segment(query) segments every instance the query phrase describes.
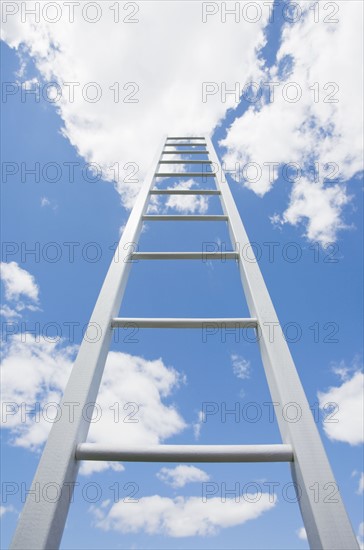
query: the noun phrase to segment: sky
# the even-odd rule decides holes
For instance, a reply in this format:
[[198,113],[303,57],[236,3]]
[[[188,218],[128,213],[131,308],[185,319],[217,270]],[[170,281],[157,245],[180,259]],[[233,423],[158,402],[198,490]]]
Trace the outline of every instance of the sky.
[[[2,80],[2,371],[2,459],[1,544],[8,547],[71,369],[116,246],[137,194],[165,135],[210,135],[219,157],[281,323],[359,544],[363,546],[363,349],[362,284],[363,275],[362,96],[362,3],[350,0],[343,2],[176,2],[40,2],[2,2]],[[83,462],[60,548],[67,549],[224,549],[303,549],[309,547],[287,464],[125,464]],[[281,442],[259,351],[251,332],[204,334],[198,330],[120,329],[114,335],[87,441],[108,444],[252,444]],[[236,262],[205,261],[140,261],[133,265],[119,315],[127,317],[249,317]],[[145,222],[139,244],[139,251],[201,251],[207,242],[221,250],[232,250],[226,222]],[[176,214],[222,214],[218,197],[173,197],[150,201],[149,213]],[[160,187],[206,188],[215,184],[178,176],[178,171],[192,168],[176,164],[176,177],[157,181]],[[251,261],[250,250],[244,250],[244,261]]]

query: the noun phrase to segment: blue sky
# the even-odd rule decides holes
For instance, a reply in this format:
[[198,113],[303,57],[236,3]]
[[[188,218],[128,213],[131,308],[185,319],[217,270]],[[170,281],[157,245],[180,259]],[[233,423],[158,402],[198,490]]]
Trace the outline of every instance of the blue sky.
[[[49,404],[59,398],[121,232],[130,212],[129,206],[163,134],[199,133],[198,115],[201,111],[201,131],[211,134],[217,152],[228,168],[250,162],[278,162],[278,177],[269,182],[264,171],[258,183],[228,176],[230,187],[247,231],[258,252],[260,266],[287,339],[356,534],[360,537],[363,487],[360,408],[362,353],[362,258],[363,210],[360,141],[352,111],[356,96],[351,96],[354,82],[346,83],[345,60],[338,59],[319,83],[340,82],[339,104],[273,102],[221,101],[221,80],[225,77],[228,88],[257,79],[299,82],[306,92],[325,60],[325,51],[341,43],[356,16],[352,2],[346,12],[339,3],[342,17],[330,33],[321,20],[316,26],[302,19],[295,28],[298,36],[312,33],[312,43],[325,44],[310,68],[288,22],[277,16],[273,23],[263,19],[242,38],[235,25],[229,30],[219,19],[211,20],[211,28],[195,25],[186,7],[185,26],[191,22],[191,36],[211,37],[217,28],[231,37],[230,74],[224,74],[220,57],[207,80],[219,82],[219,93],[203,104],[200,95],[182,95],[184,77],[201,90],[198,58],[187,72],[163,74],[159,83],[142,60],[143,46],[133,51],[133,40],[140,40],[138,25],[128,27],[125,47],[137,67],[133,74],[124,56],[118,60],[128,77],[108,73],[113,63],[107,58],[102,76],[99,67],[106,47],[100,43],[100,61],[81,48],[79,57],[73,57],[76,71],[88,66],[87,81],[140,83],[139,104],[79,103],[55,105],[41,97],[39,103],[17,91],[2,103],[2,153],[3,163],[2,210],[3,314],[3,401]],[[287,464],[198,465],[198,470],[175,470],[176,464],[126,464],[118,470],[88,471],[81,473],[62,542],[62,548],[248,548],[308,548],[297,503],[289,492],[290,474]],[[248,341],[250,335],[209,335],[204,342],[199,330],[139,330],[132,338],[122,329],[115,340],[99,397],[105,418],[90,433],[96,441],[122,441],[199,444],[280,443],[279,429],[263,404],[271,401],[257,345]],[[121,309],[122,317],[227,317],[249,316],[235,262],[139,262],[133,266]],[[25,25],[9,30],[1,44],[2,78],[4,83],[67,81],[71,55],[77,52],[76,25],[92,51],[92,32],[100,33],[109,22],[102,20],[92,27],[76,20],[75,27],[57,24],[47,34],[44,20],[34,36]],[[20,412],[2,425],[2,546],[7,547],[14,531],[25,487],[29,489],[50,422],[22,421]],[[140,240],[140,250],[176,250],[199,251],[205,242],[230,243],[225,222],[154,222],[146,225]],[[241,519],[231,523],[233,501],[221,502],[226,488],[251,494],[250,482],[263,492],[258,503],[245,502]],[[215,196],[204,202],[153,205],[171,213],[221,213],[220,203]],[[114,185],[104,167],[112,165],[111,159],[138,164],[138,183],[125,183],[125,172]],[[123,404],[138,402],[135,424],[112,422],[108,398]],[[338,182],[326,181],[321,170],[317,183],[308,178],[313,163],[336,162],[340,175]],[[339,404],[338,424],[326,424],[319,406],[333,400]],[[208,483],[214,483],[213,505],[220,511],[220,523],[201,500]],[[283,176],[282,165],[298,161],[303,175],[294,183]],[[88,162],[98,163],[105,177],[99,178],[84,170]],[[141,25],[153,17],[153,10],[139,2]],[[116,487],[121,501],[133,491],[138,502],[125,502],[121,511],[116,505]],[[268,502],[268,482],[278,482],[275,502]],[[157,55],[164,37],[153,36],[150,55]],[[21,173],[39,163],[40,178]],[[253,423],[248,405],[253,402],[261,417]],[[179,17],[184,9],[168,7],[166,17]],[[176,528],[176,518],[185,514],[184,528]],[[224,417],[224,410],[240,410],[239,422],[233,413]],[[74,181],[70,181],[68,163],[74,163]],[[58,181],[51,182],[56,164],[60,172]],[[135,126],[140,133],[140,146],[136,146]],[[217,412],[201,418],[200,412],[213,410]],[[201,56],[204,61],[204,46],[197,42]],[[274,120],[280,120],[282,128],[277,132]],[[157,102],[150,114],[151,97]],[[175,82],[181,84],[181,91],[174,91]],[[162,67],[155,60],[155,73]],[[41,337],[34,342],[33,330]],[[45,36],[51,45],[44,49]],[[141,398],[138,387],[146,388]]]

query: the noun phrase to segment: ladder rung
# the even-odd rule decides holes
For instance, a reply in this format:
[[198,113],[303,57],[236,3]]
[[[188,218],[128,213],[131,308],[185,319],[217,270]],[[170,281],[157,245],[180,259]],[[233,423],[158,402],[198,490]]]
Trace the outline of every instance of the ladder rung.
[[193,147],[200,146],[205,146],[207,145],[206,142],[202,143],[188,143],[182,142],[184,143],[175,142],[171,142],[173,143],[165,143],[165,146],[195,146]]
[[169,195],[167,194],[176,195],[219,195],[221,194],[220,190],[213,190],[205,189],[201,190],[197,189],[175,189],[171,188],[173,189],[152,189],[149,194],[156,194]]
[[205,138],[203,137],[168,137],[167,140],[205,140]]
[[142,218],[143,221],[228,221],[228,216],[224,215],[144,215]]
[[293,450],[291,445],[283,444],[253,445],[162,445],[150,447],[123,447],[111,445],[107,446],[91,443],[81,443],[76,448],[76,460],[113,461],[156,462],[217,462],[221,463],[246,462],[293,462]]
[[204,150],[203,151],[191,150],[187,150],[177,151],[179,150],[173,151],[169,151],[163,150],[162,153],[162,155],[169,154],[176,154],[180,155],[185,154],[200,154],[204,155],[208,154],[208,151]]
[[185,159],[186,160],[181,160],[177,159],[179,160],[163,160],[159,161],[159,164],[212,164],[212,161],[208,160],[191,160]]
[[179,178],[184,177],[192,178],[197,177],[215,177],[216,175],[215,173],[211,172],[201,172],[203,173],[198,172],[194,173],[195,172],[185,172],[181,173],[177,172],[167,172],[163,173],[156,173],[154,177],[156,178],[161,177],[175,177]]
[[235,260],[239,259],[239,254],[233,251],[221,252],[203,252],[197,251],[199,252],[138,252],[131,254],[130,258],[133,260],[200,260]]
[[176,329],[181,328],[186,329],[199,328],[220,328],[224,329],[229,328],[257,328],[258,322],[256,318],[114,318],[111,323],[111,328],[123,328],[131,326],[141,328],[171,328]]

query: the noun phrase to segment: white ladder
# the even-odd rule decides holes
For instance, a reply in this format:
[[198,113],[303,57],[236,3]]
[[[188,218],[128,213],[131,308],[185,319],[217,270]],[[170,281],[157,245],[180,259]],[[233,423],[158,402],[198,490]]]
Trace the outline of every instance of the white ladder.
[[[348,550],[359,548],[339,492],[335,496],[335,502],[325,502],[311,489],[318,486],[321,493],[327,488],[337,486],[287,344],[281,330],[276,330],[272,342],[269,328],[280,325],[257,262],[244,260],[238,252],[130,252],[130,243],[137,243],[144,221],[176,220],[217,221],[227,222],[234,250],[242,251],[250,243],[212,143],[208,136],[200,137],[170,137],[163,141],[154,164],[141,189],[120,240],[89,322],[102,328],[101,338],[96,342],[83,340],[62,399],[60,420],[53,424],[31,487],[43,487],[50,482],[61,488],[60,497],[55,503],[44,500],[36,503],[29,494],[21,514],[11,547],[20,550],[34,550],[57,549],[60,544],[72,495],[70,489],[76,481],[80,460],[167,462],[271,462],[286,461],[290,463],[293,480],[301,490],[299,503],[310,546],[315,549],[335,550]],[[140,328],[201,328],[209,326],[228,328],[252,327],[259,331],[259,346],[272,399],[276,404],[277,417],[283,444],[271,445],[161,445],[156,447],[136,448],[113,446],[106,447],[85,442],[89,428],[89,420],[82,413],[85,405],[96,401],[113,331],[131,324]],[[221,259],[238,260],[241,278],[251,317],[227,319],[223,318],[203,319],[117,318],[133,259]],[[152,195],[219,195],[224,215],[146,215],[148,203]],[[214,179],[217,189],[153,189],[157,177],[201,177]],[[284,421],[283,406],[295,402],[302,411],[301,421],[294,423]],[[170,164],[194,164],[202,166],[201,171],[180,173],[163,171],[161,167]],[[168,155],[177,153],[191,155],[204,153],[209,160],[168,160]],[[73,422],[69,422],[65,407],[67,403],[79,403],[74,412]],[[187,145],[187,150],[175,149]]]

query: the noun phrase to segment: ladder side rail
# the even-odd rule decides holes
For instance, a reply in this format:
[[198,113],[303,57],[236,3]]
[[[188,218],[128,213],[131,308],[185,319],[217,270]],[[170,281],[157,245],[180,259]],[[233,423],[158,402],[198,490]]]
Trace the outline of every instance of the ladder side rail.
[[[11,545],[12,549],[42,550],[59,548],[72,496],[72,490],[77,477],[79,463],[76,459],[76,447],[86,439],[90,423],[88,419],[92,405],[96,400],[113,332],[111,321],[119,311],[132,263],[127,259],[130,255],[130,245],[138,241],[142,225],[142,217],[148,206],[149,192],[153,184],[156,167],[165,143],[164,138],[157,155],[140,191],[116,250],[90,319],[89,325],[96,326],[101,333],[97,342],[91,342],[83,339],[60,405],[60,420],[53,424],[33,480],[32,490],[39,486],[42,495],[42,488],[49,482],[57,485],[60,496],[55,503],[42,499],[36,503],[29,494],[22,511]],[[69,404],[78,404],[73,406],[74,414],[71,422]],[[90,405],[86,416],[83,409],[86,405]]]
[[[238,244],[240,252],[239,268],[242,283],[251,316],[258,319],[258,338],[262,360],[273,402],[278,403],[276,407],[276,415],[283,443],[293,445],[294,460],[291,466],[292,477],[299,490],[299,504],[311,549],[340,550],[355,549],[359,547],[339,491],[330,502],[324,502],[328,489],[338,488],[298,374],[257,261],[244,261],[241,252],[250,243],[245,229],[211,139],[206,136],[211,159],[219,169],[216,179],[218,188],[221,192],[221,200],[224,213],[229,217],[229,230],[233,248]],[[297,422],[287,421],[283,407],[290,403],[295,407],[301,416]],[[318,502],[313,488],[318,486],[320,491]],[[274,338],[272,338],[272,327],[274,327]]]

